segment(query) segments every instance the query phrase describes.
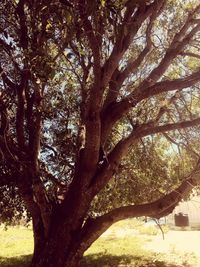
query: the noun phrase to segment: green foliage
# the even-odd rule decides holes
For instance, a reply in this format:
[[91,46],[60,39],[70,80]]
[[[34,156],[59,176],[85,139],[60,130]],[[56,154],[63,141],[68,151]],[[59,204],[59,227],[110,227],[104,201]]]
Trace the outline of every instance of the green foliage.
[[171,150],[170,145],[164,138],[161,139],[159,135],[151,138],[147,138],[133,147],[130,151],[128,156],[121,164],[117,173],[102,192],[98,195],[96,197],[93,204],[95,212],[104,212],[106,206],[107,211],[115,207],[120,207],[121,205],[132,204],[136,204],[155,200],[161,196],[164,192],[172,190],[179,182],[180,172],[178,175],[177,167],[182,166],[182,172],[187,172],[182,161],[178,162],[177,157],[177,153],[169,152],[167,151]]
[[[27,78],[26,83],[23,126],[26,146],[30,141],[30,133],[34,132],[36,118],[39,113],[42,118],[40,140],[40,151],[39,161],[41,168],[41,180],[44,185],[46,196],[52,201],[56,202],[57,193],[60,189],[58,185],[60,182],[66,191],[74,176],[79,152],[78,138],[80,126],[84,121],[92,86],[95,82],[94,51],[96,47],[100,54],[100,66],[102,67],[112,54],[112,50],[119,38],[128,42],[130,31],[135,28],[122,25],[126,7],[140,6],[143,13],[150,3],[144,8],[140,1],[85,1],[84,14],[79,13],[77,4],[69,1],[38,1],[32,6],[28,0],[24,6],[24,22],[17,7],[18,1],[9,0],[0,3],[1,21],[0,32],[2,53],[0,57],[2,70],[12,82],[19,84],[22,80]],[[199,128],[188,130],[178,130],[171,133],[152,135],[137,140],[129,150],[127,157],[123,159],[107,185],[101,191],[95,198],[90,209],[90,215],[101,214],[114,208],[130,204],[137,204],[152,201],[169,192],[179,184],[195,165],[200,147],[199,136]],[[163,125],[181,121],[194,119],[199,116],[199,87],[194,87],[191,94],[191,87],[179,92],[170,91],[144,99],[134,107],[115,124],[104,147],[106,157],[120,141],[124,139],[140,125]],[[129,93],[137,91],[139,85],[143,83],[153,70],[157,68],[174,37],[179,31],[188,13],[197,5],[197,1],[186,1],[168,0],[160,15],[153,22],[150,38],[153,45],[142,62],[130,74],[120,87],[114,88],[114,92],[118,91],[118,95],[114,100],[115,104],[126,98]],[[18,170],[9,161],[0,163],[0,208],[3,212],[0,220],[12,222],[12,216],[18,217],[23,216],[25,210],[17,186],[19,182],[19,174],[25,163],[29,165],[30,155],[24,157],[27,151],[20,148],[16,135],[16,116],[18,108],[18,97],[16,88],[11,92],[9,86],[2,80],[1,89],[7,92],[11,107],[8,111],[9,123],[9,130],[6,142],[13,140],[9,148],[15,147],[20,150],[22,159],[19,163],[12,153],[6,152],[16,164],[21,166]],[[178,54],[160,78],[159,82],[181,78],[199,69],[199,59]],[[118,72],[123,71],[129,63],[137,59],[147,44],[147,28],[150,18],[142,24],[116,68]],[[92,46],[84,28],[85,21],[82,16],[88,18],[97,42]],[[183,52],[199,53],[192,40]],[[112,78],[104,91],[103,102],[109,94]],[[37,87],[41,87],[42,97],[38,99],[35,91]],[[32,108],[31,120],[26,117]],[[101,165],[100,160],[97,164],[97,172]],[[52,175],[45,175],[46,170]],[[164,110],[163,114],[159,117],[160,112]],[[188,46],[193,48],[188,51]],[[95,84],[98,90],[99,84]]]

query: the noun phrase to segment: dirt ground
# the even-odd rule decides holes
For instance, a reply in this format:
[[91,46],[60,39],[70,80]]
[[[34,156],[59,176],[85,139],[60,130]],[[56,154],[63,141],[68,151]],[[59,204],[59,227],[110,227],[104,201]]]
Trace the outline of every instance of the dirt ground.
[[150,241],[146,243],[145,248],[154,252],[159,253],[163,253],[164,255],[164,259],[177,264],[183,264],[183,266],[188,267],[186,266],[196,267],[200,267],[200,231],[170,231],[164,235],[164,241],[161,234],[156,236],[152,237]]
[[[164,234],[164,240],[161,232],[156,235],[144,235],[144,239],[148,240],[145,243],[144,248],[153,252],[159,255],[161,260],[168,262],[169,266],[192,267],[200,267],[200,231],[185,231],[177,230],[179,231],[171,230]],[[109,230],[104,233],[104,235],[113,235],[117,238],[125,237],[131,235],[136,235],[143,236],[133,229],[121,228],[113,232]]]

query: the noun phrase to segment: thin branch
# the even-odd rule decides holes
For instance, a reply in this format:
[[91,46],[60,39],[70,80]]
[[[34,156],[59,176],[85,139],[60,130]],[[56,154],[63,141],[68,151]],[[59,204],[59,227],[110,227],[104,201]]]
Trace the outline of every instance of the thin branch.
[[157,115],[154,121],[156,123],[158,123],[160,119],[161,119],[163,115],[167,113],[168,109],[168,106],[173,103],[174,103],[174,102],[177,98],[177,92],[175,92],[175,94],[169,99],[167,99],[167,103],[165,105],[161,106]]
[[52,151],[53,152],[55,157],[59,156],[58,155],[57,151],[55,150],[56,149],[51,146],[41,142],[42,147],[43,145],[44,150],[45,148]]
[[12,80],[10,80],[6,74],[0,64],[0,74],[2,77],[4,83],[10,88],[14,91],[16,90],[17,86]]
[[188,145],[184,144],[186,143],[181,142],[177,142],[169,135],[165,132],[163,134],[166,139],[170,142],[174,144],[178,147],[179,152],[180,154],[180,146],[184,147],[185,149],[189,151],[192,155],[194,155],[198,158],[200,158],[200,154],[198,153]]
[[200,55],[190,52],[181,52],[180,55],[185,56],[193,57],[199,59],[200,59]]
[[0,45],[2,46],[6,53],[10,55],[11,53],[12,48],[11,45],[7,44],[4,40],[0,38]]
[[129,61],[126,67],[123,71],[119,76],[118,79],[120,86],[121,86],[124,81],[129,75],[130,73],[134,75],[133,71],[140,66],[140,65],[148,53],[151,49],[152,45],[151,34],[154,23],[156,19],[161,13],[165,5],[164,1],[161,6],[160,6],[156,9],[155,7],[155,9],[151,15],[150,14],[149,22],[147,22],[146,37],[146,45],[145,47],[135,60],[131,59]]
[[28,29],[26,23],[26,17],[24,9],[25,1],[23,0],[19,0],[18,5],[17,3],[16,13],[17,13],[19,17],[20,29],[20,44],[23,49],[27,49],[28,47]]
[[94,30],[90,21],[88,18],[88,14],[86,13],[85,8],[84,1],[80,1],[79,5],[79,9],[81,18],[83,25],[84,30],[87,37],[89,41],[90,47],[91,48],[94,60],[94,78],[98,80],[100,77],[101,70],[100,61],[100,46],[101,40],[95,35]]

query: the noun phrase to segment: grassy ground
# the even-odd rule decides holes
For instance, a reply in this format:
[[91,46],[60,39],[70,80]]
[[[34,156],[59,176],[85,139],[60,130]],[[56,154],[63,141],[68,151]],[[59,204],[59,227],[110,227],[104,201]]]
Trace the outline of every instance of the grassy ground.
[[[145,243],[151,240],[151,235],[155,235],[155,228],[146,228],[146,230],[142,229],[137,223],[121,222],[112,227],[109,231],[96,241],[86,253],[82,263],[82,267],[115,267],[119,266],[140,267],[169,267],[182,266],[180,265],[175,265],[167,263],[167,261],[163,261],[163,255],[159,254],[154,254],[151,252],[144,249]],[[0,267],[27,267],[30,261],[33,248],[33,242],[31,229],[16,227],[12,227],[5,231],[0,227]],[[133,231],[135,227],[143,232],[146,231],[145,235],[137,235],[131,234],[127,236],[123,234],[124,229],[128,229]]]
[[31,229],[16,227],[9,228],[6,231],[2,228],[0,228],[0,265],[2,267],[24,267],[28,266],[28,262],[30,262],[33,250],[33,236],[32,231]]
[[133,237],[128,237],[118,238],[116,243],[116,239],[108,237],[102,237],[92,245],[92,246],[86,253],[82,265],[84,267],[91,267],[96,266],[101,267],[124,266],[145,267],[149,266],[154,267],[168,266],[158,259],[159,258],[154,257],[152,253],[146,251],[142,248],[144,243],[144,242],[141,238]]

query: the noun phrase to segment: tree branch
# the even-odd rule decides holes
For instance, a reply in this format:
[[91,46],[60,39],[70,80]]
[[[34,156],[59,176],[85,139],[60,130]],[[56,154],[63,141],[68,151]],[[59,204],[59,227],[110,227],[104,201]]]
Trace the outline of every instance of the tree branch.
[[[116,121],[120,119],[130,108],[134,106],[141,101],[141,100],[159,93],[177,89],[181,90],[182,89],[193,85],[200,80],[199,71],[185,78],[177,79],[173,81],[169,81],[157,82],[167,69],[175,57],[180,54],[184,47],[191,41],[193,37],[200,29],[200,23],[194,24],[193,16],[200,10],[200,5],[198,5],[194,11],[188,15],[188,17],[185,23],[179,32],[177,33],[172,41],[170,46],[167,50],[165,55],[159,64],[141,84],[131,93],[125,98],[120,101],[120,102],[112,104],[112,110],[109,105],[104,111],[102,115],[104,122],[104,126],[102,130],[102,143],[104,143],[107,137]],[[188,34],[187,32],[190,28],[190,26],[195,24]]]
[[136,59],[132,58],[130,58],[125,68],[121,73],[117,69],[113,74],[111,80],[109,84],[109,90],[106,99],[104,103],[104,109],[106,109],[109,104],[116,101],[119,93],[119,89],[120,89],[123,83],[130,74],[133,75],[137,69],[141,64],[151,49],[152,45],[151,34],[152,28],[155,20],[160,14],[163,9],[165,2],[163,2],[163,4],[153,11],[153,12],[150,16],[146,31],[146,45],[144,49],[140,52]]
[[14,82],[10,80],[6,74],[0,64],[0,73],[2,77],[3,81],[7,86],[13,90],[13,92],[16,90],[17,86]]
[[84,30],[87,37],[89,41],[90,47],[91,48],[94,60],[94,75],[95,79],[99,80],[101,71],[100,60],[100,49],[101,43],[98,37],[98,40],[96,36],[92,27],[92,25],[85,10],[85,5],[84,1],[80,1],[79,6],[80,14],[82,21]]
[[7,44],[4,40],[0,38],[0,46],[2,46],[5,51],[9,56],[11,53],[12,48],[11,45]]
[[26,23],[26,18],[24,9],[25,1],[26,0],[19,0],[18,5],[17,3],[16,13],[17,13],[19,17],[20,31],[20,44],[23,49],[27,49],[28,47],[28,29]]
[[145,90],[145,91],[142,98],[144,99],[161,93],[170,91],[179,90],[193,86],[195,84],[200,81],[200,70],[198,70],[198,71],[186,77],[173,80],[168,80],[159,82],[152,86],[147,89],[149,90]]
[[181,90],[192,86],[198,82],[200,81],[200,70],[198,70],[198,71],[184,78],[181,78],[173,80],[167,80],[159,82],[149,87],[144,90],[142,89],[141,91],[141,86],[140,86],[133,91],[130,95],[123,99],[119,102],[114,104],[112,104],[112,109],[108,110],[105,110],[103,115],[102,115],[104,122],[105,127],[102,130],[102,138],[104,141],[107,137],[112,127],[115,123],[117,121],[133,107],[141,101],[147,98],[149,98],[161,93],[177,90]]
[[[138,8],[134,15],[131,17],[132,13],[135,11],[135,7],[133,4],[130,8],[127,13],[127,17],[125,17],[122,26],[121,26],[119,35],[117,36],[117,40],[115,44],[111,54],[109,58],[105,63],[103,67],[103,72],[102,81],[103,87],[106,87],[118,65],[124,54],[127,50],[134,36],[136,35],[142,24],[152,13],[155,9],[158,10],[165,2],[165,0],[161,0],[163,1],[156,1],[152,4],[147,6],[145,2],[144,7],[142,7]],[[125,28],[126,30],[128,26],[129,30],[127,34]]]
[[93,180],[91,185],[90,186],[89,191],[91,191],[91,194],[96,194],[104,187],[117,171],[119,165],[122,159],[122,158],[126,156],[128,152],[130,147],[139,139],[146,136],[158,133],[162,133],[174,130],[180,129],[197,126],[200,125],[200,118],[198,118],[193,120],[174,123],[162,125],[157,125],[159,126],[154,125],[154,122],[149,123],[140,125],[137,126],[128,137],[119,141],[107,157],[108,164],[104,163],[96,176]]
[[151,125],[151,122],[149,127],[148,123],[140,126],[134,131],[132,138],[134,136],[138,136],[136,137],[137,139],[139,135],[139,138],[152,134],[161,133],[170,131],[174,130],[181,129],[185,128],[198,126],[200,123],[200,118],[197,118],[197,119],[186,121],[185,121],[174,123],[163,125],[157,126],[153,126],[153,121]]
[[83,228],[82,237],[81,241],[82,245],[81,248],[87,249],[98,237],[114,223],[121,220],[129,218],[146,216],[154,218],[160,218],[167,215],[172,212],[178,203],[186,196],[190,193],[193,187],[200,184],[200,168],[199,163],[194,170],[184,180],[177,188],[168,194],[153,202],[144,204],[137,205],[133,205],[121,207],[113,210],[108,213],[98,217],[95,219],[88,219],[85,224]]
[[185,144],[184,142],[177,142],[170,136],[165,132],[163,134],[166,139],[171,143],[175,144],[177,146],[179,151],[180,151],[180,146],[184,147],[191,155],[197,157],[195,158],[200,158],[200,154],[195,151],[195,150],[191,148],[189,144]]
[[25,73],[21,73],[21,80],[20,85],[17,86],[17,102],[16,121],[16,131],[17,139],[19,146],[23,152],[25,149],[25,138],[24,125],[25,107],[25,89],[27,86],[28,76],[27,78],[27,73],[23,72]]
[[185,56],[193,57],[199,59],[200,59],[200,55],[190,52],[186,52],[188,51],[184,52],[181,52],[180,55]]

